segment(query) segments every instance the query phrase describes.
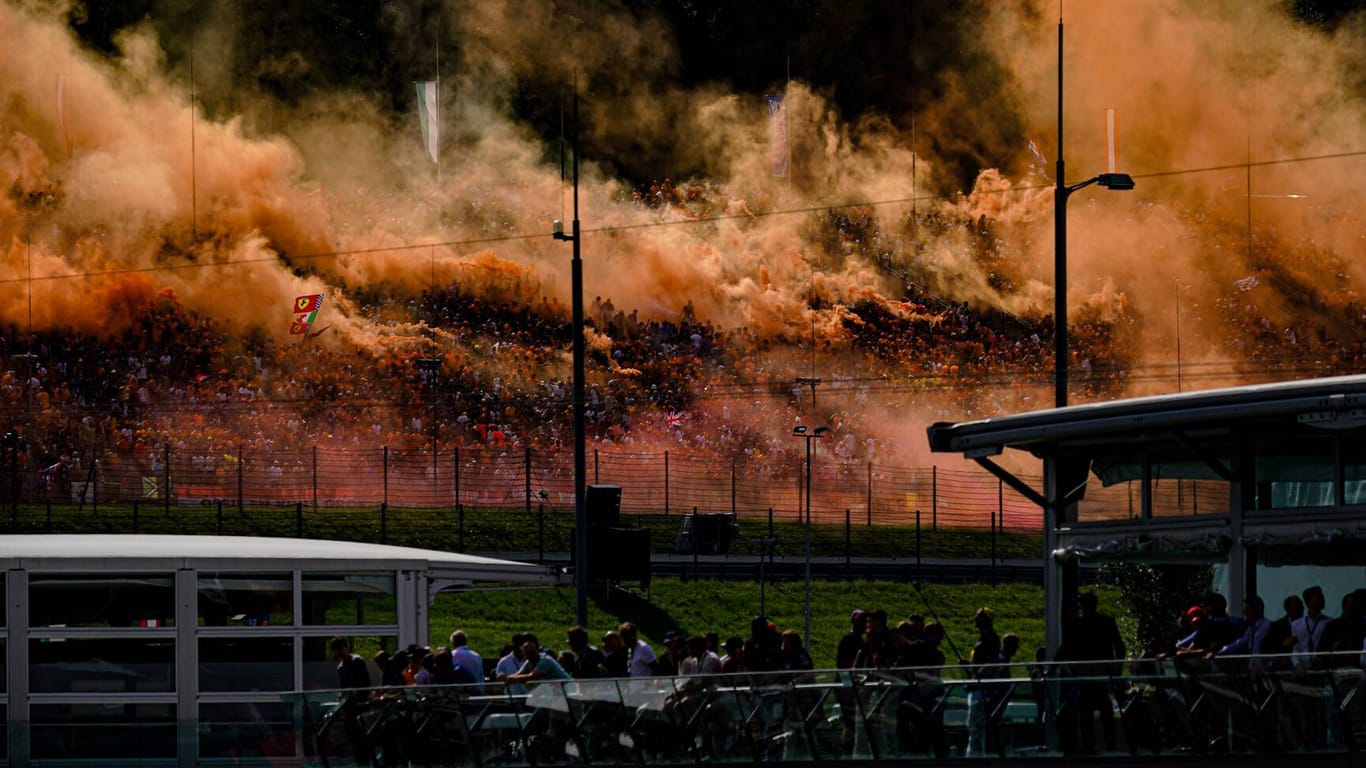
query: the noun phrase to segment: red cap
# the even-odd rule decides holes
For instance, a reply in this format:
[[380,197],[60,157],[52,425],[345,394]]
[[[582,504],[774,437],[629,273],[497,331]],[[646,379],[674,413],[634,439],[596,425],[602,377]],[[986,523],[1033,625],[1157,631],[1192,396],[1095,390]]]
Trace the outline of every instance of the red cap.
[[1198,617],[1204,617],[1204,611],[1199,605],[1189,607],[1185,614],[1186,618],[1192,620]]

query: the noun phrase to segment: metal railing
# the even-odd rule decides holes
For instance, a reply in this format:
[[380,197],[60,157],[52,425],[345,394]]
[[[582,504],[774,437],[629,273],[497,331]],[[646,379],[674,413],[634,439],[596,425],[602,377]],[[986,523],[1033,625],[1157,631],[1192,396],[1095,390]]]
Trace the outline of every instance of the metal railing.
[[1110,670],[1057,664],[1003,665],[988,677],[974,677],[963,667],[582,680],[533,683],[528,692],[513,692],[498,684],[297,693],[284,696],[294,710],[298,739],[274,737],[273,743],[295,745],[307,765],[402,764],[477,766],[696,764],[704,762],[763,763],[859,762],[960,757],[1073,761],[1140,756],[1354,754],[1366,727],[1361,700],[1366,681],[1359,664],[1319,669],[1294,669],[1285,657],[1231,657],[1216,660],[1136,661]]

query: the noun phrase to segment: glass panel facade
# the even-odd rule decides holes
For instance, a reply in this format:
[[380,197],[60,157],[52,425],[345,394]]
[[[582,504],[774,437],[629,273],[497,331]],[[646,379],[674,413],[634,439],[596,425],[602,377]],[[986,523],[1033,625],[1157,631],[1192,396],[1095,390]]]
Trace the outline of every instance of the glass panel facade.
[[303,623],[311,626],[364,625],[391,625],[396,623],[395,598],[395,575],[391,572],[371,574],[338,574],[308,573],[303,575]]
[[35,628],[50,626],[79,627],[125,627],[174,626],[174,579],[172,574],[91,574],[31,574],[28,605],[31,626]]
[[168,692],[174,690],[175,639],[170,636],[143,639],[135,638],[63,639],[34,638],[29,641],[31,691],[41,693],[68,692]]
[[263,574],[225,573],[202,573],[199,578],[198,592],[199,622],[205,626],[285,626],[293,624],[293,579],[290,573]]
[[1366,436],[1352,435],[1344,435],[1342,439],[1342,451],[1344,464],[1345,504],[1366,504]]
[[[330,637],[309,637],[303,639],[303,689],[308,690],[330,690],[339,688],[337,663],[330,648]],[[383,637],[347,637],[354,652],[367,660],[372,684],[378,687],[381,682],[379,668],[373,661],[375,654],[382,649],[392,653],[397,646],[397,638],[393,636]]]
[[204,704],[199,707],[199,754],[201,758],[234,758],[290,757],[296,755],[296,738],[289,705],[279,702],[230,703]]
[[57,761],[75,759],[99,759],[174,758],[176,754],[176,721],[174,704],[106,704],[82,703],[78,704],[34,704],[31,709],[31,749],[33,758]]
[[201,691],[288,691],[294,688],[293,663],[293,637],[234,637],[230,638],[202,638],[199,642],[199,686]]
[[1335,449],[1333,436],[1298,435],[1292,438],[1258,440],[1255,451],[1256,509],[1275,509],[1332,506],[1335,502],[1334,482]]

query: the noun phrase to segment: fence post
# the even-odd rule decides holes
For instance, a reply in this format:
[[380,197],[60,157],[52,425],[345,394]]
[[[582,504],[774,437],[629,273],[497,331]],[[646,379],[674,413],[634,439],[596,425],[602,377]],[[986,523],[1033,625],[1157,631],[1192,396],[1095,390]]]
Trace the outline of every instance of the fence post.
[[738,517],[737,504],[737,479],[736,460],[732,457],[731,476],[731,514]]
[[692,514],[692,524],[690,530],[690,540],[693,557],[693,578],[697,580],[699,567],[698,565],[700,548],[699,543],[699,523],[698,508],[694,506]]
[[872,477],[873,473],[871,460],[867,464],[867,499],[866,504],[867,522],[867,526],[871,528],[872,522],[873,491],[872,489]]
[[388,498],[388,489],[389,475],[388,471],[389,451],[388,446],[384,445],[382,452],[382,503],[387,504]]
[[532,496],[531,475],[532,452],[529,445],[525,447],[524,458],[524,478],[525,512],[529,515],[531,511],[531,500]]
[[312,448],[312,487],[313,509],[316,515],[318,511],[318,450],[316,444]]
[[239,515],[244,515],[244,459],[242,447],[242,443],[239,442],[237,453],[237,502]]
[[164,487],[163,491],[164,499],[164,511],[168,518],[170,514],[171,498],[171,483],[170,460],[170,447],[169,441],[163,446],[164,462]]
[[921,574],[922,560],[922,546],[921,536],[922,532],[921,521],[921,510],[917,508],[915,511],[915,531],[916,575],[916,585],[919,586]]
[[382,544],[387,544],[387,501],[381,503],[380,510],[380,538]]
[[303,506],[301,502],[296,502],[296,538],[303,538],[304,529]]
[[[599,476],[599,448],[594,448],[594,484],[599,484],[600,481]],[[583,489],[576,489],[576,493],[583,492]]]
[[998,479],[998,508],[993,510],[991,524],[991,583],[994,587],[997,582],[997,535],[996,535],[998,520],[1003,524],[1003,481]]
[[669,494],[670,486],[670,466],[669,462],[670,456],[669,451],[665,449],[664,456],[664,515],[669,517],[669,504],[670,498]]
[[538,504],[538,556],[537,560],[538,564],[543,564],[544,560],[545,545],[544,538],[545,521],[544,502]]
[[850,527],[850,516],[852,512],[849,507],[844,507],[844,564],[848,565],[854,553],[852,550],[852,539]]
[[932,488],[931,499],[932,503],[931,526],[931,531],[937,531],[937,512],[938,504],[937,481],[937,466],[931,466],[932,478]]
[[463,508],[460,501],[460,448],[458,444],[453,447],[453,505],[457,513],[457,528],[458,534],[457,551],[464,552],[464,519]]

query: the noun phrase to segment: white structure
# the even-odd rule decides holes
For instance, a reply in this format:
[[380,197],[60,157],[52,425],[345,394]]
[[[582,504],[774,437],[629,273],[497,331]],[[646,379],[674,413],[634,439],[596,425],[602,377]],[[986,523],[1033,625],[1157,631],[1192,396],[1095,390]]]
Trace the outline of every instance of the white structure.
[[436,592],[477,582],[547,584],[556,579],[545,567],[475,556],[363,543],[275,538],[148,535],[29,535],[0,537],[6,610],[3,614],[5,716],[9,726],[4,750],[10,766],[71,764],[83,760],[188,766],[265,754],[294,755],[295,744],[272,744],[290,720],[279,695],[284,692],[338,687],[329,638],[343,635],[360,651],[392,650],[427,641],[428,609]]

